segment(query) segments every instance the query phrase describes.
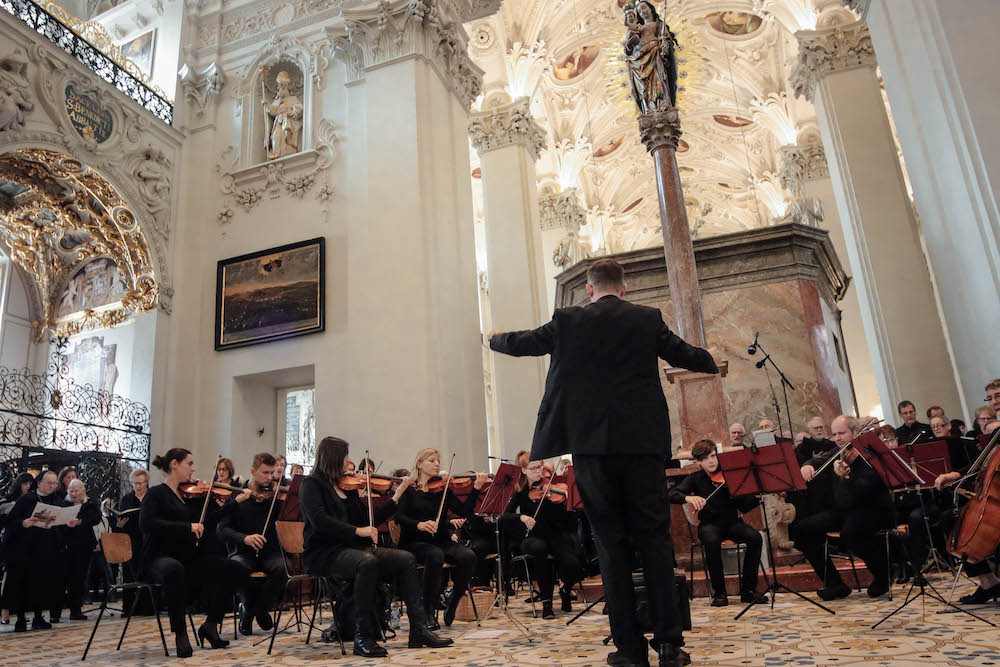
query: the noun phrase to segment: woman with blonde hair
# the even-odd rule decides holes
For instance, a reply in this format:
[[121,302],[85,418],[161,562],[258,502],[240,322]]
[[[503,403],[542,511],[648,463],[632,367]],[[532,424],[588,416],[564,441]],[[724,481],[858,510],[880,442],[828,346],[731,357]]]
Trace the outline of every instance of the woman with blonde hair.
[[[464,502],[447,490],[431,492],[428,487],[431,480],[440,475],[440,453],[434,448],[425,448],[418,452],[411,477],[416,484],[401,497],[396,518],[401,528],[400,547],[411,552],[424,567],[423,597],[424,605],[431,612],[441,591],[445,561],[452,565],[453,588],[444,605],[444,621],[446,626],[450,626],[476,566],[477,559],[474,551],[465,545],[459,544],[457,532],[448,520],[447,512],[451,511],[459,517],[468,517],[474,508],[479,492],[488,479],[486,473],[477,473],[472,490]],[[447,493],[439,522],[438,516],[442,501],[442,493]],[[431,627],[435,628],[436,622],[432,622]]]

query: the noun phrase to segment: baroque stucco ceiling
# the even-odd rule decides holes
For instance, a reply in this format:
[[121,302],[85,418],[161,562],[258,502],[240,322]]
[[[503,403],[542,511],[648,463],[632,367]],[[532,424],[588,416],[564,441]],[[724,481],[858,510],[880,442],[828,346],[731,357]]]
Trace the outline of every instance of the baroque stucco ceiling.
[[[472,56],[486,72],[482,101],[493,95],[529,96],[533,115],[547,132],[547,148],[537,164],[538,188],[557,191],[576,187],[588,218],[580,233],[599,252],[618,252],[660,244],[658,204],[652,162],[637,137],[635,105],[626,96],[620,57],[624,15],[617,0],[506,0],[497,16],[469,25]],[[677,156],[693,235],[715,235],[770,225],[786,216],[795,197],[780,185],[781,147],[796,143],[803,134],[816,135],[813,105],[795,98],[788,80],[799,54],[794,31],[815,29],[825,11],[847,12],[838,0],[670,0],[654,3],[678,37],[681,76],[679,98],[684,136]]]

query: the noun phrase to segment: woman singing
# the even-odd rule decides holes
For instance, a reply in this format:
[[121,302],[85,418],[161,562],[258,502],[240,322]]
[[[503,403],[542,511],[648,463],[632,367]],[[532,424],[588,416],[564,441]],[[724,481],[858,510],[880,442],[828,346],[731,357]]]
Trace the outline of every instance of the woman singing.
[[439,637],[427,627],[427,615],[420,602],[415,557],[406,551],[376,546],[378,526],[396,510],[398,500],[411,482],[406,477],[391,499],[374,513],[374,521],[369,522],[368,509],[356,490],[343,490],[348,464],[348,443],[340,438],[326,437],[319,443],[312,472],[301,482],[300,503],[305,524],[304,529],[305,548],[303,561],[308,571],[314,575],[354,579],[355,622],[354,655],[373,658],[387,656],[387,651],[375,642],[375,600],[378,581],[384,577],[394,577],[406,606],[410,624],[408,646],[412,648],[440,648],[453,644],[452,640]]
[[436,449],[425,448],[418,453],[415,466],[416,486],[402,496],[396,518],[401,527],[400,547],[411,552],[424,567],[423,596],[424,606],[430,612],[441,591],[444,573],[443,566],[446,561],[452,565],[453,589],[445,604],[444,623],[449,627],[453,621],[458,604],[465,592],[476,567],[477,558],[473,549],[458,543],[457,532],[448,520],[447,513],[449,509],[461,517],[467,517],[473,509],[480,490],[488,479],[486,473],[477,473],[473,489],[465,501],[460,501],[453,493],[448,493],[440,522],[437,521],[443,491],[431,493],[427,489],[428,482],[440,473],[440,455]]
[[548,556],[552,555],[562,583],[560,593],[562,611],[571,612],[572,587],[581,580],[581,567],[576,541],[573,536],[572,519],[564,503],[556,503],[546,499],[535,501],[530,498],[532,488],[543,489],[546,481],[542,478],[545,470],[543,461],[529,461],[529,452],[521,451],[514,460],[516,464],[522,466],[522,475],[518,483],[518,490],[509,503],[504,515],[506,519],[520,520],[528,531],[520,546],[521,553],[531,555],[533,562],[533,578],[538,585],[543,607],[542,616],[546,619],[554,618],[553,603],[554,579]]
[[147,578],[161,586],[167,602],[171,631],[175,633],[177,657],[190,657],[193,652],[186,630],[185,617],[187,601],[199,590],[207,594],[208,610],[206,622],[199,628],[198,635],[214,648],[224,648],[230,643],[220,638],[218,630],[227,609],[232,603],[233,592],[241,575],[240,565],[226,558],[201,552],[195,545],[204,534],[204,525],[197,522],[200,504],[185,502],[179,490],[179,485],[191,481],[195,468],[191,452],[182,448],[171,448],[164,455],[155,457],[152,463],[167,475],[165,482],[149,489],[142,502],[138,523],[143,534],[143,552],[140,565]]

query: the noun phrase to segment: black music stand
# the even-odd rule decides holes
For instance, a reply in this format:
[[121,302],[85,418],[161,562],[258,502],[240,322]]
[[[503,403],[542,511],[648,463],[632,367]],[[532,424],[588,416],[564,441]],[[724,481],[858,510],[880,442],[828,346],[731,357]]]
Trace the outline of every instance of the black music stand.
[[933,441],[896,448],[897,452],[909,465],[912,470],[925,481],[916,488],[928,541],[929,549],[928,559],[922,572],[934,567],[940,572],[945,569],[954,574],[954,568],[939,553],[933,539],[930,520],[924,500],[923,491],[934,489],[934,482],[939,476],[953,471],[950,449],[947,441]]
[[497,551],[497,567],[496,572],[497,590],[494,600],[481,622],[487,621],[495,608],[499,607],[501,611],[507,618],[525,637],[529,643],[533,641],[533,636],[530,630],[513,616],[508,609],[503,578],[503,561],[504,557],[500,534],[500,524],[501,518],[516,491],[516,484],[522,473],[520,467],[509,463],[502,463],[494,474],[493,479],[475,514],[485,519],[493,518]]
[[[784,441],[772,446],[736,450],[719,454],[719,467],[732,496],[757,495],[804,490],[806,486],[791,442]],[[771,607],[772,611],[778,591],[786,591],[831,614],[836,612],[778,582],[769,524],[766,509],[762,508],[771,575],[766,592],[771,594]],[[754,601],[748,604],[733,620],[738,620],[758,602]]]

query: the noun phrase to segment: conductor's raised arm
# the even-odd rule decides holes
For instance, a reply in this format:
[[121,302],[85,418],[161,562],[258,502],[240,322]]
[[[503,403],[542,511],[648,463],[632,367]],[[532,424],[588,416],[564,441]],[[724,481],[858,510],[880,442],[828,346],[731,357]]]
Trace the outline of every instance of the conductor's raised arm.
[[719,370],[714,359],[708,351],[688,343],[671,331],[663,321],[662,316],[658,333],[657,355],[674,367],[711,374],[718,374]]
[[533,330],[518,331],[505,333],[498,330],[491,332],[489,343],[491,350],[516,357],[527,356],[541,356],[552,353],[555,344],[556,332],[555,318],[544,325]]

